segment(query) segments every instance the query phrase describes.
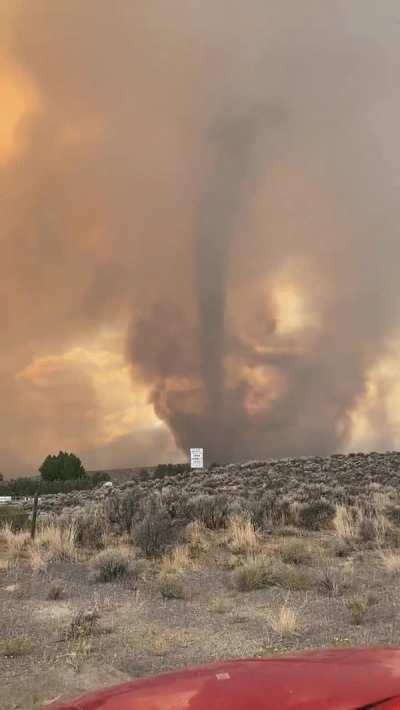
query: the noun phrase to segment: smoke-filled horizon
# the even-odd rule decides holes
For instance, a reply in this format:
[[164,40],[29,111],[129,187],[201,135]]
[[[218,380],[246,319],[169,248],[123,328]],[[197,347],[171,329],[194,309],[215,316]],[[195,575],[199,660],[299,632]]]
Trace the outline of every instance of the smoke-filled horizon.
[[91,468],[147,464],[182,459],[190,446],[204,446],[209,461],[329,453],[355,448],[394,448],[398,443],[399,253],[400,90],[397,79],[400,54],[397,30],[400,12],[395,0],[347,0],[295,2],[174,0],[146,3],[64,0],[20,0],[12,5],[0,0],[5,20],[0,30],[0,191],[1,199],[0,324],[3,337],[0,358],[0,471],[13,474],[35,469],[50,450],[74,449]]

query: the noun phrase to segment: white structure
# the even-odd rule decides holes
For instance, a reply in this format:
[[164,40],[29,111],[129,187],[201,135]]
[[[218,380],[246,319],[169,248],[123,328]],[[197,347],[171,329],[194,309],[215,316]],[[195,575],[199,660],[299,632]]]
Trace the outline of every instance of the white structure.
[[204,452],[203,448],[191,448],[190,451],[191,468],[194,469],[203,469],[204,461]]
[[0,505],[4,505],[9,504],[12,502],[12,497],[10,496],[0,496]]

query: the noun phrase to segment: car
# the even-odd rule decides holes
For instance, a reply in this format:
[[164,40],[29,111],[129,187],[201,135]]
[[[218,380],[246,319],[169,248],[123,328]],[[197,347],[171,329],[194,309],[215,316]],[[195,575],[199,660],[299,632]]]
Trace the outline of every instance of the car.
[[400,710],[400,648],[380,648],[342,649],[298,653],[290,656],[278,656],[266,659],[237,660],[209,665],[138,680],[87,695],[68,704],[51,705],[52,710],[292,710],[359,710],[363,709]]

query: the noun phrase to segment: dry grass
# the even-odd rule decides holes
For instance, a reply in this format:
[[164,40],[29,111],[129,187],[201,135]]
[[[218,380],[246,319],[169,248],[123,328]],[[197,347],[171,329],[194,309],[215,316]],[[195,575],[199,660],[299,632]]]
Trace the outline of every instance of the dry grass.
[[380,514],[378,513],[384,514],[385,511],[390,502],[387,493],[378,491],[373,493],[371,497],[372,507],[375,513]]
[[269,621],[273,631],[283,637],[287,637],[299,632],[302,626],[301,620],[297,611],[286,603],[279,608],[276,614],[271,614]]
[[137,555],[138,550],[132,543],[131,536],[127,534],[118,535],[114,533],[107,532],[102,535],[101,542],[101,550],[105,549],[116,548],[123,551],[129,551],[129,555],[132,557]]
[[358,534],[360,541],[368,543],[374,543],[378,546],[381,547],[385,542],[386,537],[391,527],[390,523],[382,511],[377,510],[373,511],[367,515],[361,514],[359,520]]
[[168,655],[174,647],[174,645],[168,637],[164,635],[159,636],[155,637],[152,644],[148,649],[153,655],[157,656],[161,656],[163,657]]
[[44,527],[38,532],[34,542],[34,547],[39,550],[45,550],[49,560],[63,560],[76,561],[78,557],[76,542],[76,527],[72,524],[64,529],[52,524]]
[[190,633],[185,630],[177,629],[172,630],[170,629],[164,630],[156,626],[149,629],[150,633],[144,642],[144,646],[148,652],[155,656],[163,657],[175,652],[178,648],[186,648],[191,639]]
[[185,533],[185,537],[189,554],[192,559],[196,559],[202,555],[208,552],[210,545],[206,527],[201,521],[195,520],[187,526]]
[[392,574],[396,574],[400,572],[400,553],[388,550],[381,552],[381,559],[383,566],[386,570]]
[[376,541],[380,546],[384,544],[386,538],[392,527],[392,526],[385,513],[385,509],[386,508],[382,507],[384,501],[386,501],[386,497],[382,494],[375,494],[374,499],[374,517],[376,536]]
[[88,660],[92,653],[93,648],[92,641],[87,636],[80,636],[71,643],[69,652],[66,656],[66,663],[71,666],[76,673],[80,672],[84,663]]
[[384,544],[386,538],[392,527],[390,522],[385,515],[385,507],[387,504],[387,500],[386,496],[380,493],[375,493],[369,502],[369,506],[367,512],[357,506],[353,508],[343,505],[337,505],[334,520],[334,528],[340,539],[353,540],[357,539],[363,542],[373,542],[380,546]]
[[239,515],[234,515],[229,519],[226,531],[226,539],[230,550],[235,554],[242,554],[249,555],[257,553],[260,548],[260,542],[253,524],[249,519]]
[[224,614],[230,612],[233,608],[233,604],[231,600],[220,597],[212,600],[208,606],[208,612],[216,614]]
[[9,524],[5,524],[1,529],[0,536],[5,543],[10,557],[14,560],[18,558],[29,543],[30,537],[29,532],[23,531],[14,531]]
[[187,569],[193,568],[193,562],[188,545],[179,545],[163,557],[160,563],[160,571],[165,574],[170,573],[182,574]]
[[347,506],[340,504],[336,506],[335,516],[333,522],[335,532],[340,538],[349,539],[356,537],[358,528],[357,521],[352,510]]
[[34,547],[29,549],[28,558],[30,567],[34,575],[46,571],[48,564],[48,558],[46,554],[39,548]]

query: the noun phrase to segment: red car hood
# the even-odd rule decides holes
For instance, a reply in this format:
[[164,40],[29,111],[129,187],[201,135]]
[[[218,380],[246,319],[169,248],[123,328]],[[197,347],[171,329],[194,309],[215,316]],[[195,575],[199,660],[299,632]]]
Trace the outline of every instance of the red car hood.
[[[244,660],[221,663],[136,681],[88,695],[69,704],[49,707],[66,710],[295,710],[352,710],[400,696],[400,649],[358,649],[321,651],[261,660]],[[400,707],[390,702],[386,707]]]

